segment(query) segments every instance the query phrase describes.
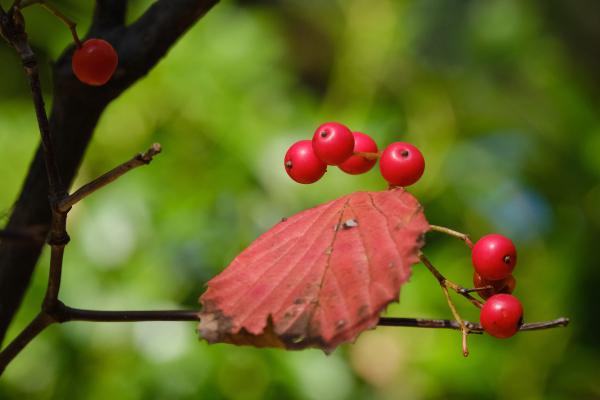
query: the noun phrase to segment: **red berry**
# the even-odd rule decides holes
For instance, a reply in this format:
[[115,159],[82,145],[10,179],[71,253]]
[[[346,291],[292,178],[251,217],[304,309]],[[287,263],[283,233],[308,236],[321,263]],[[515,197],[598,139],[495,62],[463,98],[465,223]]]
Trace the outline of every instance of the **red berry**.
[[[338,166],[340,169],[349,174],[361,174],[370,170],[375,164],[377,160],[375,159],[370,159],[360,156],[353,155]],[[354,140],[354,147],[353,152],[377,153],[378,149],[377,145],[371,137],[361,132],[353,132]]]
[[319,180],[325,173],[327,165],[316,156],[313,149],[312,144],[310,140],[301,140],[292,145],[288,150],[285,156],[284,161],[285,169],[289,176],[298,183],[307,184],[313,183]]
[[522,323],[523,311],[522,305],[517,298],[509,294],[498,294],[489,298],[483,306],[480,313],[480,322],[484,330],[489,334],[498,338],[508,338],[514,335],[519,329]]
[[341,124],[333,122],[329,122],[319,126],[315,132],[312,141],[314,151],[321,160],[327,164],[332,165],[339,165],[352,156],[354,148],[354,137],[351,131],[345,126]]
[[483,278],[490,280],[501,280],[510,275],[516,265],[517,257],[515,246],[511,240],[504,236],[497,234],[490,234],[481,238],[474,246],[472,250],[472,262],[477,273]]
[[100,39],[89,39],[84,42],[81,48],[76,49],[72,58],[72,68],[75,75],[82,82],[94,86],[100,86],[105,84],[112,76],[116,69],[118,62],[118,56],[111,44],[104,40]]
[[477,288],[488,286],[492,286],[492,288],[485,290],[481,290],[477,292],[482,299],[487,299],[493,295],[501,293],[510,294],[513,292],[516,285],[516,281],[513,275],[509,275],[505,278],[501,280],[496,280],[494,281],[486,279],[482,277],[476,272],[474,272],[473,279],[474,286]]
[[380,159],[380,170],[383,177],[390,185],[401,186],[408,186],[413,184],[418,181],[424,172],[425,162],[422,154],[416,147],[408,143],[400,142],[396,142],[389,145],[384,151]]

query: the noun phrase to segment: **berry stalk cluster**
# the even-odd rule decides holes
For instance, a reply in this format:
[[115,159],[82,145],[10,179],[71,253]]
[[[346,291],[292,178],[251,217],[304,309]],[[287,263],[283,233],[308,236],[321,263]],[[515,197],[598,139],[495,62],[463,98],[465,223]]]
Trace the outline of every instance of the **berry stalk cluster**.
[[354,175],[361,174],[371,170],[379,158],[380,172],[384,179],[392,186],[408,186],[417,182],[423,174],[425,166],[424,158],[419,149],[411,144],[403,142],[396,142],[389,145],[383,152],[379,152],[377,144],[369,135],[361,132],[353,132],[345,125],[335,122],[329,122],[321,125],[317,128],[311,140],[302,140],[295,143],[289,148],[284,157],[284,164],[287,174],[295,181],[302,184],[308,184],[316,182],[325,174],[328,165],[336,166],[344,172]]

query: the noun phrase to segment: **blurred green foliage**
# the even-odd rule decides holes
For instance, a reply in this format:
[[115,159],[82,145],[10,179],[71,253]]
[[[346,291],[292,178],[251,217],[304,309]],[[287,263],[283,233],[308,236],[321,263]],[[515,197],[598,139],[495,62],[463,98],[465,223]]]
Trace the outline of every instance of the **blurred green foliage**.
[[[356,190],[380,190],[386,186],[376,171],[355,178],[332,168],[316,185],[299,186],[287,178],[281,161],[286,148],[296,139],[309,137],[320,122],[333,119],[372,135],[381,146],[395,140],[411,141],[421,148],[428,162],[425,177],[410,190],[423,202],[430,222],[466,231],[475,238],[494,230],[515,238],[519,251],[516,295],[521,298],[529,321],[571,316],[570,328],[522,334],[505,342],[485,336],[470,337],[471,357],[462,358],[458,332],[384,328],[364,333],[354,345],[345,345],[329,357],[318,351],[290,352],[205,344],[197,341],[192,323],[97,324],[75,323],[50,328],[19,356],[0,380],[0,399],[384,399],[600,399],[599,296],[599,267],[596,247],[600,238],[600,89],[594,75],[575,57],[544,11],[544,0],[445,1],[441,0],[383,0],[222,2],[181,40],[158,67],[111,105],[103,116],[78,177],[78,186],[155,142],[163,143],[164,152],[152,165],[133,172],[74,208],[70,221],[71,245],[67,248],[62,299],[73,306],[105,309],[194,307],[206,281],[221,270],[243,248],[282,217]],[[38,141],[27,85],[14,55],[6,45],[0,46],[0,215],[6,220]],[[415,265],[413,279],[402,290],[400,303],[389,307],[388,315],[445,318],[451,317],[438,286],[425,269]],[[31,39],[44,65],[49,65],[69,42],[69,32],[43,10],[32,8],[25,12]],[[472,271],[468,252],[459,241],[430,234],[425,252],[448,277],[469,286]],[[45,256],[9,335],[13,336],[36,313],[45,287],[48,260]],[[55,1],[84,30],[90,19],[92,2]],[[150,1],[132,1],[131,20],[141,13]],[[458,298],[463,315],[477,321],[477,312]],[[49,68],[43,68],[44,85],[50,102]]]

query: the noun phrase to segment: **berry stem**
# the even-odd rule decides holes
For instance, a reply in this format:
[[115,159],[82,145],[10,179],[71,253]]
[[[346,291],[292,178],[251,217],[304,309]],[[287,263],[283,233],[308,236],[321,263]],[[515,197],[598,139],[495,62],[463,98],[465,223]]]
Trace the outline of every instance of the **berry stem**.
[[494,287],[490,285],[488,285],[481,287],[467,288],[463,288],[462,291],[464,293],[480,292],[481,291],[490,290],[494,289]]
[[455,319],[459,324],[462,335],[462,348],[463,356],[467,357],[469,353],[468,348],[467,342],[467,338],[469,331],[464,322],[452,300],[449,294],[447,286],[441,285],[444,295],[447,301],[449,307]]
[[455,319],[459,324],[462,335],[462,352],[464,357],[467,357],[469,354],[467,341],[467,337],[470,331],[464,322],[452,300],[449,294],[448,288],[452,289],[457,293],[465,297],[473,303],[476,307],[481,308],[482,304],[476,299],[466,292],[466,289],[446,279],[432,264],[422,253],[420,256],[422,262],[432,273],[437,280],[441,287],[450,309]]
[[478,300],[470,295],[468,289],[465,288],[445,278],[433,265],[430,261],[425,255],[421,254],[420,257],[421,262],[425,265],[438,281],[442,287],[449,288],[453,290],[458,294],[464,297],[470,301],[474,305],[478,308],[480,308],[484,305]]
[[459,239],[465,242],[465,243],[469,248],[473,248],[474,245],[469,236],[469,235],[456,231],[446,227],[434,225],[430,225],[430,231],[433,231],[443,233]]
[[369,160],[375,160],[381,157],[381,152],[353,152],[353,155],[356,156],[362,157]]
[[31,5],[36,4],[40,5],[59,19],[62,23],[66,25],[70,31],[73,38],[75,44],[77,48],[81,48],[82,44],[76,31],[76,23],[63,14],[59,9],[50,3],[45,0],[15,0],[15,6],[20,9],[23,9]]

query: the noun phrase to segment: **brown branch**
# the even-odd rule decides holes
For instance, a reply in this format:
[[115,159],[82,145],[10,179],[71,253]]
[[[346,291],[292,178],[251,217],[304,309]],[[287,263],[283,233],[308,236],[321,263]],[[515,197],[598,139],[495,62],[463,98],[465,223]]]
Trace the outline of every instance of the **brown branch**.
[[55,321],[46,314],[42,312],[36,316],[24,330],[5,348],[0,353],[0,377],[9,363],[41,332]]
[[[8,365],[36,336],[53,323],[64,323],[74,321],[103,322],[124,322],[175,321],[199,321],[199,312],[195,310],[161,310],[127,311],[109,311],[80,309],[67,306],[58,301],[54,308],[41,313],[4,349],[0,353],[0,377]],[[461,330],[460,324],[456,321],[448,320],[413,318],[399,318],[381,317],[378,323],[379,326],[399,327],[408,327]],[[569,321],[567,318],[559,318],[555,320],[524,324],[520,327],[520,331],[528,331],[568,326]],[[480,324],[464,321],[464,325],[470,333],[482,334],[483,330]]]
[[56,160],[53,140],[50,131],[50,126],[43,99],[37,61],[35,55],[30,46],[23,26],[14,22],[10,28],[7,38],[17,53],[20,58],[29,81],[38,127],[40,134],[49,186],[49,193],[51,198],[55,198],[61,195],[64,191],[63,185],[58,170]]
[[66,212],[74,205],[86,197],[117,179],[134,168],[149,164],[153,159],[153,157],[161,152],[161,145],[155,142],[146,152],[138,154],[128,161],[123,163],[106,173],[80,188],[70,195],[59,201],[57,207],[59,211]]
[[[384,317],[379,320],[378,326],[410,327],[440,329],[446,329],[461,330],[460,324],[454,320],[409,318],[394,318]],[[570,322],[568,318],[562,317],[554,320],[523,324],[518,331],[531,331],[545,329],[550,329],[560,327],[566,327]],[[463,321],[470,333],[482,333],[485,331],[480,324],[467,321]]]
[[[50,126],[53,135],[54,157],[66,189],[72,183],[98,120],[107,105],[140,78],[144,76],[157,64],[179,37],[216,4],[218,0],[156,0],[139,19],[129,26],[124,26],[127,0],[97,0],[91,28],[86,37],[102,38],[112,43],[119,55],[119,65],[113,78],[107,85],[100,87],[85,86],[74,77],[71,67],[72,46],[68,47],[63,54],[53,65],[54,98]],[[28,286],[42,247],[42,243],[15,243],[11,241],[0,241],[0,343],[17,310]],[[42,236],[46,235],[50,229],[51,213],[48,200],[48,184],[43,149],[39,147],[5,229],[12,231],[26,230],[32,227],[43,227]],[[12,21],[8,14],[0,11],[0,32],[3,38],[10,34]],[[67,236],[57,239],[68,240]]]
[[80,309],[64,306],[63,312],[60,322],[77,321],[100,322],[133,322],[156,321],[199,321],[199,312],[196,310],[163,310],[141,311],[115,311],[93,310]]
[[45,239],[41,231],[34,229],[29,229],[25,230],[0,230],[0,240],[3,241],[19,242],[23,242],[44,243]]
[[34,318],[32,322],[0,352],[0,376],[13,359],[36,337],[49,326],[54,323],[63,323],[71,321],[112,322],[169,321],[198,321],[198,311],[192,310],[169,310],[147,311],[102,311],[78,309],[69,307],[57,300],[53,308],[44,310]]

